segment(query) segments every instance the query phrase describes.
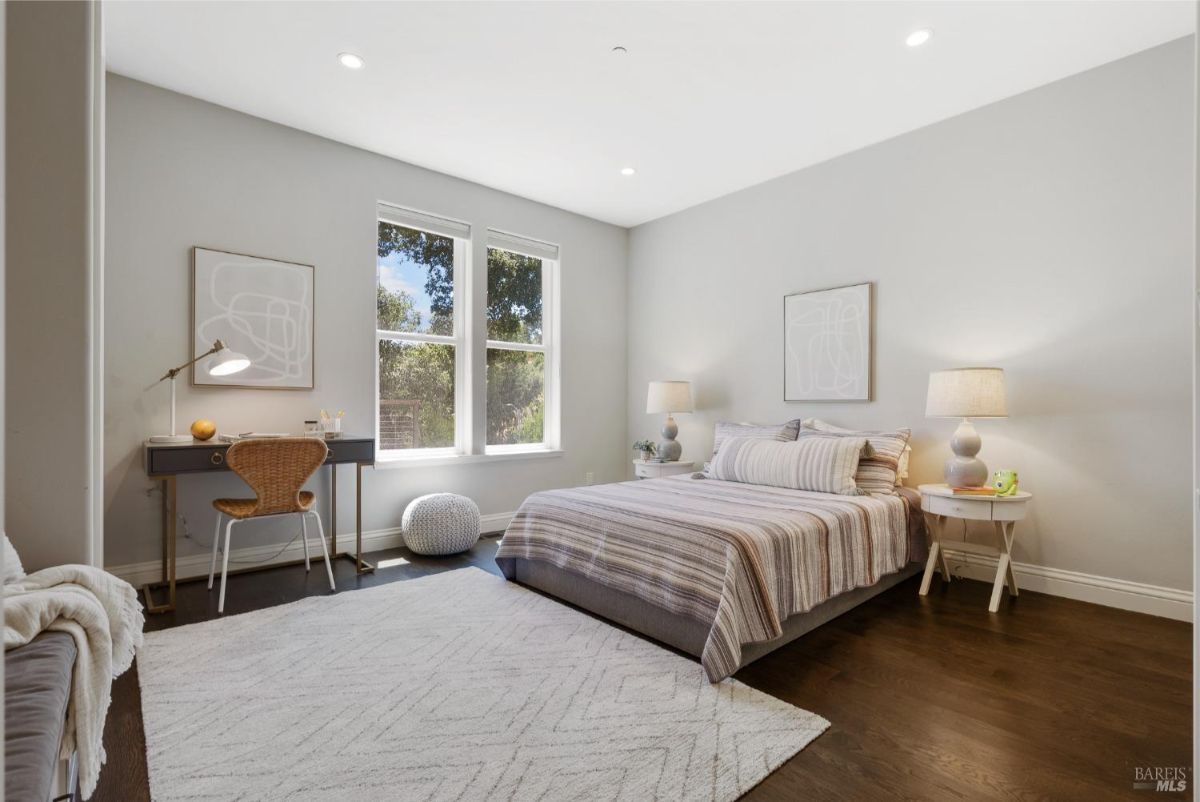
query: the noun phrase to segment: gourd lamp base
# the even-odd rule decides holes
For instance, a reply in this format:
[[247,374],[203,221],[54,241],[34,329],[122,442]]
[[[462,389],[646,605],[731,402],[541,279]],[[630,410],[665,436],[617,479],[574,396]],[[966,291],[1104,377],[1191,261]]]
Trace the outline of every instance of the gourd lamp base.
[[674,439],[678,433],[678,428],[673,418],[669,414],[661,432],[663,439],[657,444],[657,456],[659,460],[666,462],[674,462],[680,459],[682,451],[682,445]]
[[985,486],[988,482],[989,474],[986,464],[978,458],[955,456],[945,462],[944,473],[946,484],[952,487],[965,487],[972,488]]
[[989,475],[986,464],[975,456],[981,450],[981,439],[969,419],[964,418],[959,425],[951,441],[951,446],[955,455],[945,463],[944,472],[946,483],[952,487],[981,487],[987,484]]

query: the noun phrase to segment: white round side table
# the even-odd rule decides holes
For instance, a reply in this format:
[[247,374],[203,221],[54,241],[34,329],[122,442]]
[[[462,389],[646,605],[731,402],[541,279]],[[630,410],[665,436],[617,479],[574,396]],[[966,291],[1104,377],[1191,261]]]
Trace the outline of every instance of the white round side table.
[[640,460],[633,460],[635,475],[638,479],[645,479],[656,478],[694,472],[696,463],[689,461],[685,462],[681,461],[663,462]]
[[922,497],[922,509],[932,521],[930,551],[919,593],[923,596],[928,594],[934,570],[938,569],[947,583],[951,579],[944,553],[943,539],[946,519],[993,521],[999,545],[992,546],[956,540],[947,540],[945,546],[953,550],[999,557],[988,610],[997,613],[1004,584],[1008,584],[1011,595],[1016,596],[1018,592],[1011,556],[1016,521],[1023,519],[1032,494],[1021,490],[1012,496],[989,496],[955,495],[950,487],[944,484],[924,484],[917,487]]

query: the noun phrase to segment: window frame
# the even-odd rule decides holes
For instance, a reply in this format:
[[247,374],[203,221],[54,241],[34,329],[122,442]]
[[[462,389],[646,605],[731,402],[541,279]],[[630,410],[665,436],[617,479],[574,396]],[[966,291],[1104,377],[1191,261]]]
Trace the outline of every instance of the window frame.
[[[378,225],[384,223],[421,232],[430,235],[450,238],[453,242],[453,334],[449,336],[418,332],[402,332],[380,329],[377,310],[375,322],[374,368],[375,378],[374,401],[375,434],[378,459],[385,461],[420,461],[444,459],[469,453],[472,417],[468,384],[470,351],[468,336],[470,265],[471,240],[469,225],[404,208],[381,203],[377,205],[376,240],[378,244]],[[379,346],[382,341],[444,344],[454,348],[454,393],[455,441],[452,446],[442,447],[401,449],[386,449],[382,447],[380,406],[383,400],[380,395],[379,360]],[[378,258],[376,247],[376,293],[379,285]],[[445,226],[437,225],[437,221],[445,222]]]
[[[485,339],[483,361],[485,366],[483,404],[484,435],[483,454],[490,456],[504,456],[559,451],[561,444],[560,411],[561,407],[559,328],[559,299],[558,290],[561,253],[559,246],[494,229],[488,229],[485,244],[485,270],[491,269],[486,260],[488,250],[497,249],[540,260],[542,285],[542,335],[540,344],[525,343]],[[516,444],[486,444],[487,393],[486,388],[486,354],[491,349],[543,354],[543,378],[544,408],[543,437],[540,442]],[[488,286],[485,273],[483,285]],[[488,301],[485,297],[484,306],[486,311]]]
[[[486,227],[482,241],[476,240],[468,223],[384,202],[377,202],[376,241],[380,222],[454,239],[454,331],[452,336],[380,330],[376,310],[374,357],[374,409],[377,468],[425,467],[561,456],[561,258],[561,248],[555,244]],[[455,444],[450,447],[410,449],[383,449],[380,427],[379,343],[385,340],[397,342],[425,342],[451,345],[455,350]],[[544,415],[543,440],[539,443],[487,445],[487,353],[490,348],[543,353]],[[534,344],[489,340],[487,336],[487,250],[494,247],[542,261],[542,343]],[[379,286],[377,255],[375,287]]]

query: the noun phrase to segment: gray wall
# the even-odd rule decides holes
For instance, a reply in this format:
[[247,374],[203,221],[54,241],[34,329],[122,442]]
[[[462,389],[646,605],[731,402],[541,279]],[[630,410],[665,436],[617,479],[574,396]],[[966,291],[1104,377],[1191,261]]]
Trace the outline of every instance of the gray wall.
[[[369,153],[118,76],[109,75],[107,117],[106,485],[106,565],[115,566],[159,558],[159,499],[141,468],[140,442],[168,426],[168,391],[153,380],[189,356],[189,248],[200,245],[317,265],[316,390],[294,392],[178,387],[181,426],[200,416],[214,419],[223,430],[297,430],[321,408],[346,409],[349,431],[373,432],[376,201],[383,200],[471,222],[476,233],[476,260],[482,256],[482,232],[490,226],[562,245],[562,370],[563,376],[562,457],[419,469],[367,470],[364,483],[365,529],[397,527],[406,502],[423,493],[449,490],[473,497],[485,514],[514,511],[531,491],[583,483],[588,471],[600,482],[622,478],[625,466],[626,330],[626,230]],[[180,540],[180,555],[194,553],[212,537],[211,497],[245,492],[238,479],[228,475],[181,478],[180,507],[195,541]],[[353,480],[348,469],[339,490],[339,533],[353,531]],[[240,539],[243,546],[290,539],[294,531],[263,522]]]
[[7,4],[6,190],[21,203],[6,206],[6,264],[20,266],[6,276],[6,332],[9,345],[6,360],[5,524],[28,570],[62,563],[97,563],[102,534],[94,496],[100,476],[94,428],[100,408],[100,389],[93,380],[103,368],[96,361],[99,334],[95,313],[101,287],[102,266],[94,254],[95,208],[93,195],[100,144],[95,139],[94,121],[99,108],[96,81],[99,4],[87,2],[42,3],[13,1]]
[[[978,422],[988,466],[1017,468],[1024,487],[1036,494],[1030,520],[1018,527],[1017,561],[1177,588],[1191,587],[1190,409],[1192,273],[1193,39],[1177,41],[633,229],[630,235],[628,440],[655,434],[659,417],[644,415],[646,381],[659,378],[691,378],[696,384],[698,412],[678,417],[685,458],[704,459],[717,419],[772,421],[814,415],[849,426],[914,428],[913,482],[939,481],[955,422],[923,418],[928,371],[953,366],[998,365],[1008,371],[1010,419]],[[791,404],[782,402],[782,297],[789,293],[863,281],[876,282],[875,402],[855,404]]]

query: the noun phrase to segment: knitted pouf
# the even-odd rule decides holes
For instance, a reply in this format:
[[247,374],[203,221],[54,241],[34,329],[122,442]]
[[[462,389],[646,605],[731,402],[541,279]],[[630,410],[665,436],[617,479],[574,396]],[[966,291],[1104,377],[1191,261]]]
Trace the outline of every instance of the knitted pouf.
[[471,499],[451,493],[436,493],[415,498],[407,507],[402,518],[402,528],[405,545],[415,553],[425,555],[447,555],[469,550],[480,538],[481,518],[478,507]]

